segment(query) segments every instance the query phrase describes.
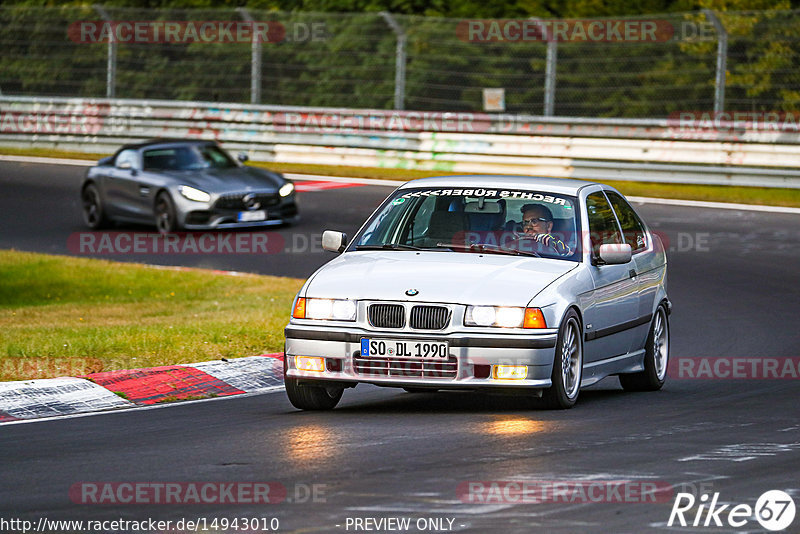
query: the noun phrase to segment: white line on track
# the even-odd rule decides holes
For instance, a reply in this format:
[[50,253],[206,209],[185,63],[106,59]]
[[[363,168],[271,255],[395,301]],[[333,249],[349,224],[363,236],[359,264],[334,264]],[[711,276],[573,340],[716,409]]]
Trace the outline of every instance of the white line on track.
[[[711,209],[722,209],[792,214],[800,214],[800,208],[776,206],[743,204],[674,199],[629,196],[627,197],[631,202]],[[284,173],[287,178],[294,180],[323,180],[368,185],[372,185],[396,188],[405,181],[374,179],[288,173]],[[80,166],[93,166],[95,161],[74,159],[5,155],[0,155],[0,161]]]

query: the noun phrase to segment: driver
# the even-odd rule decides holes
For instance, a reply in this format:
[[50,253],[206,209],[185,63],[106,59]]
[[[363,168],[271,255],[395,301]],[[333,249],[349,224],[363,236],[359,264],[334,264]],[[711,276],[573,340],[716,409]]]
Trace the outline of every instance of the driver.
[[565,256],[571,254],[570,248],[559,239],[550,234],[553,227],[553,219],[552,212],[547,207],[540,204],[526,204],[521,209],[523,215],[522,222],[523,237],[532,239],[546,247],[552,248],[560,255]]

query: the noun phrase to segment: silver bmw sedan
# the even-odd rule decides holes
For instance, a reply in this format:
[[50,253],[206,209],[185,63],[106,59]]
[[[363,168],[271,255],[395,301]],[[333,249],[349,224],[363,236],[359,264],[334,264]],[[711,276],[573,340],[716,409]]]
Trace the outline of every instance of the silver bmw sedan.
[[669,351],[669,318],[671,307],[666,288],[667,261],[664,246],[624,197],[612,187],[584,181],[531,177],[487,176],[452,176],[413,180],[394,190],[351,240],[341,232],[327,231],[323,236],[323,248],[340,254],[309,277],[295,299],[290,321],[285,330],[285,386],[293,406],[311,411],[335,408],[345,389],[363,382],[421,392],[451,389],[535,395],[550,408],[572,408],[582,388],[614,374],[626,390],[659,390],[665,382]]

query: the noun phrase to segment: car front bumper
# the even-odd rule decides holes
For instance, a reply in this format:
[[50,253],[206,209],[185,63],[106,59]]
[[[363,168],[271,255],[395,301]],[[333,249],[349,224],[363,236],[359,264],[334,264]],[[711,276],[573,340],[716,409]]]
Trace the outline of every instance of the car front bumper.
[[177,218],[181,227],[187,230],[219,230],[275,226],[294,222],[298,220],[298,208],[294,194],[281,199],[279,203],[262,208],[266,213],[266,219],[255,221],[238,221],[239,213],[249,211],[243,208],[220,208],[216,199],[210,202],[197,202],[188,200],[177,194],[174,197]]
[[[357,328],[321,327],[291,324],[285,328],[285,354],[286,376],[294,379],[354,383],[368,383],[377,385],[399,387],[429,387],[440,389],[510,390],[516,389],[533,391],[550,387],[557,333],[553,332],[532,335],[508,334],[485,335],[466,332],[444,334],[379,332]],[[437,340],[448,342],[450,361],[455,363],[453,372],[445,376],[429,376],[422,372],[415,371],[424,365],[417,359],[381,358],[370,359],[381,369],[389,367],[388,371],[364,372],[364,358],[360,356],[362,338],[377,339]],[[493,379],[493,367],[497,365],[527,365],[526,379]],[[295,356],[322,357],[326,359],[326,368],[323,372],[301,371],[295,367]]]

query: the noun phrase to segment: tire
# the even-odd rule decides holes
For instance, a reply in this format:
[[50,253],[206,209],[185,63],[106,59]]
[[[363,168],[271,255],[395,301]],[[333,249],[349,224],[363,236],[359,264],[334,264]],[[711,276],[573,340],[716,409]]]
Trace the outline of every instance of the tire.
[[333,409],[339,402],[343,394],[343,388],[329,387],[323,386],[303,385],[299,384],[297,379],[289,378],[285,378],[285,387],[289,400],[294,407],[303,410],[313,410],[317,411]]
[[160,234],[167,234],[175,232],[179,230],[174,204],[169,194],[165,192],[160,192],[157,197],[154,208],[155,224]]
[[85,224],[90,228],[94,230],[98,230],[108,226],[109,222],[104,210],[99,192],[95,184],[91,183],[82,189],[81,198],[83,219]]
[[545,407],[551,409],[567,409],[574,406],[578,398],[582,376],[583,364],[583,336],[581,324],[577,313],[571,309],[565,316],[559,329],[555,354],[551,376],[552,386],[543,392],[542,401]]
[[656,391],[661,389],[665,382],[669,356],[669,328],[668,315],[663,304],[660,304],[655,312],[645,346],[644,370],[636,373],[624,374],[619,375],[619,382],[625,391]]

